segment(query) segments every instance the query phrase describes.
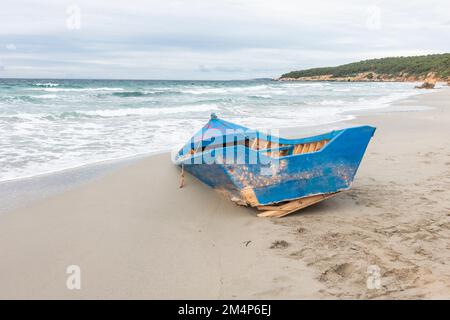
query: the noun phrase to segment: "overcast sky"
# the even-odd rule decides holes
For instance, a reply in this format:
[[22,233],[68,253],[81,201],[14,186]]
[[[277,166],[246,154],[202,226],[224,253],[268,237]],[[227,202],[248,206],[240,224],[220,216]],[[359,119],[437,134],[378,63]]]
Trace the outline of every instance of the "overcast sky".
[[184,0],[146,0],[113,1],[109,0],[72,1],[58,0],[2,0],[0,12],[0,77],[86,78],[165,79],[243,79],[263,77],[276,77],[287,71],[312,67],[334,65],[376,57],[450,52],[450,0],[373,1],[299,0]]

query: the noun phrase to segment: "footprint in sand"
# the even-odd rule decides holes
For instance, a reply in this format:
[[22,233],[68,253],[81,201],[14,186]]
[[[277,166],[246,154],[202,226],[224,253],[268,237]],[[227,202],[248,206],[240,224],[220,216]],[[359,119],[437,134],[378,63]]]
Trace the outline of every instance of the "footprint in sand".
[[296,233],[298,234],[302,234],[306,232],[307,230],[307,229],[303,227],[299,227],[296,229]]
[[352,264],[348,263],[343,263],[341,264],[337,264],[328,269],[323,272],[319,278],[319,281],[324,282],[333,281],[340,281],[340,280],[348,278],[351,274],[354,268]]
[[288,247],[289,245],[289,243],[287,241],[283,240],[275,240],[270,247],[270,249],[284,249]]
[[424,249],[424,248],[420,246],[418,247],[414,250],[414,253],[420,256],[422,256],[426,258],[430,259],[432,258],[432,254]]

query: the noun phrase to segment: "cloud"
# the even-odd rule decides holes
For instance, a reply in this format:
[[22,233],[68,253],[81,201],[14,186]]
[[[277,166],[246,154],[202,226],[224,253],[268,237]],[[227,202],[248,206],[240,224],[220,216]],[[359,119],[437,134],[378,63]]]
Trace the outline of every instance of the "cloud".
[[447,0],[431,0],[427,2],[413,0],[401,3],[389,1],[343,1],[325,0],[309,1],[287,0],[227,0],[193,0],[188,2],[179,0],[156,1],[132,0],[124,2],[100,0],[95,1],[11,0],[2,5],[0,16],[0,58],[7,67],[2,76],[17,77],[136,78],[181,79],[224,79],[272,77],[293,69],[339,64],[371,57],[379,57],[390,55],[450,52],[448,15],[450,4]]
[[5,46],[7,50],[15,50],[17,49],[15,45],[11,43],[7,44],[5,45],[7,46]]

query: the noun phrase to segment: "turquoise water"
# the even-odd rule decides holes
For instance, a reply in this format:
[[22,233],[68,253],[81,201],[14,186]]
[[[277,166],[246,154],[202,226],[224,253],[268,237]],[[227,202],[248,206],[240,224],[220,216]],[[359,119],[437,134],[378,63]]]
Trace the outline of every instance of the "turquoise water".
[[185,141],[197,129],[207,121],[212,111],[224,119],[254,128],[277,128],[295,126],[321,125],[351,119],[356,111],[389,106],[390,102],[416,93],[408,83],[331,83],[279,82],[267,80],[232,81],[140,81],[118,80],[18,80],[2,79],[0,85],[0,181],[42,174],[104,160],[120,158],[157,151],[167,150]]

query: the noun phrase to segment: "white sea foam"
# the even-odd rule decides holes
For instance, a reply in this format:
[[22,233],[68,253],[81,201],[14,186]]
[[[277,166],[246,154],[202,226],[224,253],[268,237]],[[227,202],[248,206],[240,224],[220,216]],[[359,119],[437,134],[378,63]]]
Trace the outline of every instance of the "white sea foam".
[[36,86],[43,87],[56,87],[60,85],[57,83],[52,83],[48,82],[50,83],[37,83],[33,84]]
[[231,94],[259,92],[269,89],[267,85],[257,85],[255,86],[246,86],[242,87],[238,86],[234,87],[225,87],[221,88],[211,87],[201,87],[189,89],[181,89],[180,92],[184,93],[196,95],[200,95],[223,94]]
[[183,93],[191,94],[195,95],[212,94],[217,94],[226,93],[227,91],[226,89],[218,88],[199,88],[195,89],[185,89],[179,90]]
[[349,88],[337,88],[332,90],[335,92],[349,92],[352,90]]
[[198,112],[205,112],[214,111],[218,110],[218,106],[211,104],[206,104],[202,105],[173,107],[147,108],[136,108],[114,109],[107,109],[88,111],[82,111],[78,113],[91,116],[112,117],[120,117],[138,115],[148,116],[152,116],[168,114],[178,114]]
[[334,99],[330,100],[323,100],[316,103],[319,105],[332,106],[336,106],[345,104],[346,102],[342,100],[338,99]]
[[45,99],[53,99],[58,98],[58,96],[54,94],[44,94],[39,96],[36,98]]

